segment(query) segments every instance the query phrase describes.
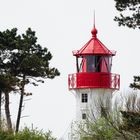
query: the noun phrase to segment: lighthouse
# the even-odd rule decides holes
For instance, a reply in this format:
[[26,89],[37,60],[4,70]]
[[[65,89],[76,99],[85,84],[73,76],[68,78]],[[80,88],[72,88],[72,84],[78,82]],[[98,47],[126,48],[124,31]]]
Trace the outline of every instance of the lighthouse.
[[76,60],[76,73],[70,74],[68,76],[68,82],[69,90],[74,92],[71,92],[75,94],[76,102],[76,120],[79,121],[84,120],[88,117],[96,119],[102,116],[102,109],[103,107],[106,111],[110,111],[112,106],[112,95],[114,91],[119,90],[120,86],[120,75],[111,72],[112,64],[112,59],[116,54],[116,52],[108,49],[97,37],[98,32],[95,26],[95,24],[91,32],[92,36],[90,40],[80,49],[75,51],[73,51],[73,56],[75,56]]

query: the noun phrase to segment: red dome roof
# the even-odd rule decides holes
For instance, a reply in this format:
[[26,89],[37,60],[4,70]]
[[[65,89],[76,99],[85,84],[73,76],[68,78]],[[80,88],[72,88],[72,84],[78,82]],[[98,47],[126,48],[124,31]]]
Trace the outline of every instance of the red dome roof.
[[95,26],[91,32],[92,33],[92,37],[80,50],[74,51],[73,50],[73,54],[74,56],[89,55],[110,55],[114,56],[116,52],[114,51],[109,50],[96,36],[97,32],[97,28],[96,30]]

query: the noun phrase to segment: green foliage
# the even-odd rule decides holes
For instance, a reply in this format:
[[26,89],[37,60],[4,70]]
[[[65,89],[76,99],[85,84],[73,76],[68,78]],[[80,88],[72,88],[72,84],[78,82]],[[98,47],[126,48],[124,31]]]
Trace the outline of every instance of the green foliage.
[[[54,78],[54,77],[59,75],[60,74],[57,69],[49,67],[49,62],[52,58],[52,54],[49,52],[47,48],[42,48],[42,46],[38,44],[37,43],[37,37],[35,36],[35,32],[28,28],[28,29],[25,34],[21,34],[23,35],[17,37],[16,42],[16,44],[10,53],[9,62],[7,62],[8,67],[9,65],[10,72],[16,76],[20,76],[24,75],[34,77],[40,77],[44,78],[45,77],[50,78]],[[29,81],[29,78],[28,79]]]
[[114,138],[114,134],[116,133],[116,129],[114,129],[114,127],[109,123],[111,122],[107,121],[104,117],[101,117],[101,118],[95,121],[91,121],[87,120],[86,123],[86,125],[78,127],[80,128],[80,134],[81,140],[113,140]]
[[39,82],[44,83],[44,79],[48,78],[51,79],[55,78],[55,76],[59,76],[60,75],[59,71],[55,68],[54,67],[50,67],[50,60],[52,59],[52,55],[48,50],[46,47],[43,47],[39,44],[37,44],[37,38],[35,32],[30,29],[32,28],[28,28],[25,33],[21,34],[23,35],[18,35],[17,32],[17,28],[12,28],[14,29],[3,31],[2,33],[0,30],[0,93],[4,93],[8,94],[7,102],[6,107],[8,108],[5,108],[7,114],[6,115],[8,121],[11,122],[10,115],[10,108],[8,111],[9,105],[9,94],[11,91],[20,92],[20,96],[19,108],[17,118],[16,127],[16,131],[18,131],[20,120],[22,108],[23,100],[23,96],[26,95],[31,95],[31,93],[26,93],[25,90],[25,86],[29,84],[31,84],[37,87]]
[[[50,67],[50,60],[52,59],[52,55],[48,50],[46,47],[43,47],[39,44],[37,44],[37,38],[35,32],[30,29],[32,28],[28,28],[26,32],[24,34],[20,35],[17,34],[17,30],[18,29],[14,28],[13,29],[0,32],[0,75],[5,75],[10,74],[13,78],[13,76],[17,78],[21,81],[19,84],[22,82],[22,77],[25,76],[25,84],[32,84],[36,86],[38,81],[39,82],[44,82],[43,80],[44,78],[48,78],[52,79],[56,76],[60,75],[59,71],[55,68],[54,67]],[[42,78],[43,79],[38,79],[38,78]],[[16,85],[19,86],[21,85]]]
[[9,74],[2,74],[4,75],[0,75],[0,91],[4,93],[8,93],[12,91],[16,91],[16,86],[15,88],[16,84],[17,82],[18,84],[18,79],[17,78],[12,76]]
[[115,8],[116,6],[116,9],[120,12],[120,16],[118,17],[116,16],[114,20],[118,22],[119,26],[126,26],[130,28],[134,28],[132,29],[139,28],[140,30],[140,0],[114,0],[116,3]]
[[140,90],[140,76],[134,76],[133,84],[132,82],[130,85],[130,87],[134,89],[135,91],[136,89]]
[[130,95],[129,96],[126,100],[125,107],[127,108],[124,110],[120,110],[120,111],[122,115],[122,120],[123,122],[121,126],[120,125],[120,129],[124,130],[124,131],[128,132],[135,137],[140,137],[140,98],[137,97],[136,94],[137,93]]
[[95,118],[93,119],[88,118],[84,121],[79,123],[78,124],[76,128],[78,130],[74,132],[77,132],[80,136],[81,140],[139,140],[140,138],[140,99],[134,94],[132,94],[127,97],[122,100],[124,100],[122,104],[125,106],[121,107],[118,106],[114,112],[109,112],[105,109],[104,108],[105,115],[103,115],[100,117],[96,119]]
[[35,129],[31,130],[28,128],[24,128],[23,130],[18,132],[18,133],[15,134],[7,131],[1,130],[0,131],[0,140],[55,140],[57,139],[53,137],[51,133],[51,131],[49,131],[45,133],[41,130],[39,130]]
[[13,133],[11,133],[7,131],[0,130],[0,140],[15,140],[14,137]]
[[36,130],[38,129],[31,130],[27,128],[26,128],[22,131],[18,132],[15,136],[15,140],[57,140],[51,136],[51,132],[50,131],[45,133],[42,131]]
[[122,129],[127,130],[132,132],[132,131],[136,132],[140,132],[140,110],[139,112],[129,111],[121,111],[123,119],[123,122]]

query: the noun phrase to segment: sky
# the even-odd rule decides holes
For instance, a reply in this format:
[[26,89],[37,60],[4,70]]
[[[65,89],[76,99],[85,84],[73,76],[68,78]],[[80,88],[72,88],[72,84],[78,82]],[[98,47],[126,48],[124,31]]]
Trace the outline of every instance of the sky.
[[[93,11],[95,11],[96,18],[96,27],[98,31],[97,38],[107,47],[111,50],[116,50],[117,52],[116,56],[113,58],[113,62],[112,73],[120,74],[121,78],[121,87],[118,93],[126,91],[129,87],[129,83],[133,81],[133,75],[138,75],[140,68],[139,62],[140,58],[139,51],[140,51],[139,40],[140,33],[139,30],[135,30],[129,29],[125,27],[118,27],[118,25],[113,19],[118,13],[115,8],[114,0],[45,0],[0,0],[0,30],[2,31],[7,29],[18,28],[18,34],[23,33],[29,26],[35,31],[38,38],[38,43],[43,47],[47,47],[53,55],[50,65],[58,68],[61,73],[61,76],[51,80],[48,79],[44,84],[40,84],[38,87],[28,86],[27,89],[28,91],[33,93],[33,96],[27,97],[26,96],[25,107],[22,113],[23,116],[28,116],[21,119],[21,125],[22,127],[26,126],[30,127],[33,123],[33,127],[37,127],[45,131],[50,130],[53,132],[53,135],[59,138],[62,137],[69,126],[71,122],[75,117],[75,110],[76,108],[75,99],[72,93],[68,89],[68,74],[76,72],[75,65],[75,59],[72,53],[73,50],[77,50],[81,48],[91,37],[91,32],[93,25]],[[15,121],[15,114],[17,113],[18,95],[13,95],[11,101],[12,114],[13,124]]]

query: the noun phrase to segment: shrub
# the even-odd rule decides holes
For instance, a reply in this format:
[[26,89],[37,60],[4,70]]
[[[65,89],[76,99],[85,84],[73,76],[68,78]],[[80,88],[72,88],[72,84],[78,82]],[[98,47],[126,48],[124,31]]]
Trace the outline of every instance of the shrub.
[[56,140],[56,138],[52,137],[51,131],[45,132],[41,131],[43,130],[34,129],[30,129],[26,127],[25,128],[17,133],[13,134],[15,133],[7,131],[1,129],[0,132],[0,140]]

